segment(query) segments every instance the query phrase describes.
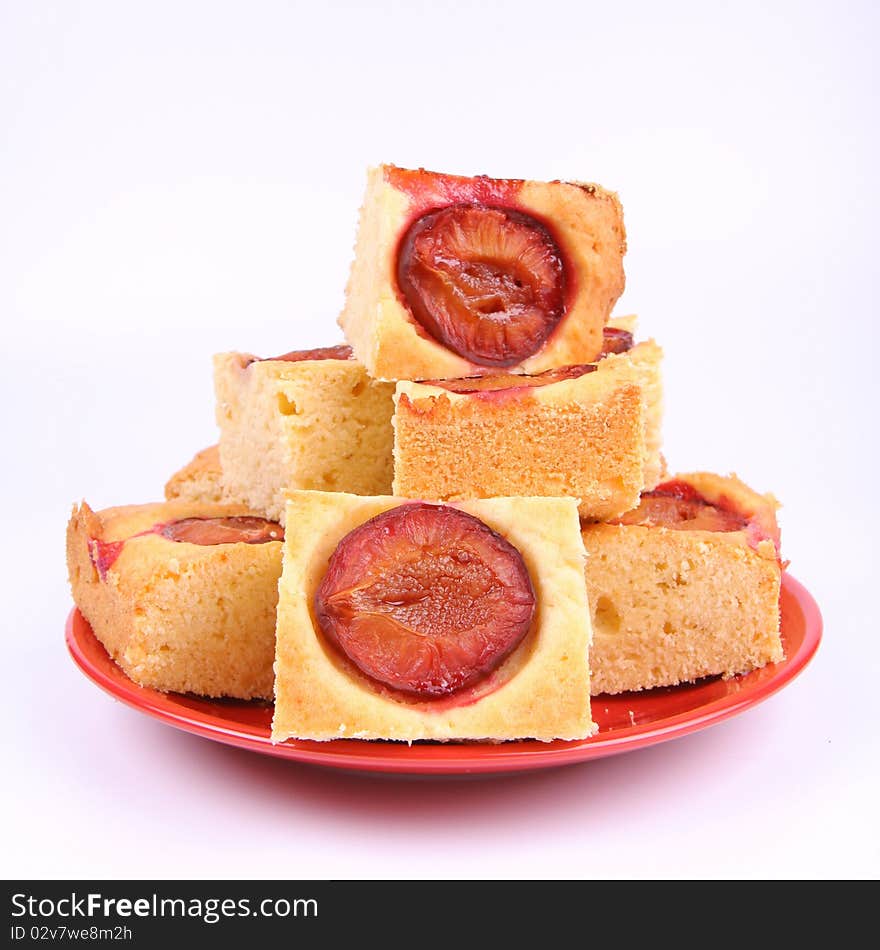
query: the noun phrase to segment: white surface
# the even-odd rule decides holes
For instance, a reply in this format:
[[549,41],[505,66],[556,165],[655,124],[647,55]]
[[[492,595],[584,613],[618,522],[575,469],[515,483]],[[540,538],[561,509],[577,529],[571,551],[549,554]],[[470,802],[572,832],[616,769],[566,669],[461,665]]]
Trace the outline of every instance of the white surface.
[[[2,473],[8,535],[3,545],[5,778],[0,789],[3,876],[859,876],[879,873],[877,692],[880,676],[876,609],[877,333],[877,5],[868,3],[705,4],[413,3],[404,4],[220,3],[9,3],[0,11],[0,305],[4,339]],[[593,179],[621,192],[629,234],[628,289],[617,312],[636,311],[667,349],[666,453],[673,468],[731,469],[784,500],[783,539],[792,572],[814,592],[826,617],[825,641],[811,667],[784,692],[744,716],[675,743],[567,770],[491,781],[425,783],[360,779],[274,762],[177,733],[113,702],[77,673],[62,644],[68,608],[61,536],[71,502],[85,495],[95,507],[159,498],[166,476],[214,438],[209,355],[230,347],[269,353],[334,341],[366,166],[382,160],[464,173]]]

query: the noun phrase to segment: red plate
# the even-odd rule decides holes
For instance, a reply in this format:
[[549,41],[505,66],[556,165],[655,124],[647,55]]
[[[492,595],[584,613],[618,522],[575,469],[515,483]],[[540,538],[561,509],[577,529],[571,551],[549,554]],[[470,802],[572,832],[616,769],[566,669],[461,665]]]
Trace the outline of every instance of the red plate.
[[807,590],[789,575],[784,575],[781,598],[781,625],[787,660],[732,679],[711,678],[692,685],[593,698],[592,710],[600,732],[589,740],[544,742],[524,741],[499,744],[466,744],[402,743],[350,740],[319,742],[291,740],[274,746],[270,741],[271,707],[267,704],[229,700],[210,700],[190,695],[165,694],[135,685],[112,661],[78,610],[74,609],[67,620],[66,641],[74,661],[87,676],[114,697],[159,720],[189,732],[221,742],[288,759],[349,770],[424,774],[459,774],[515,771],[561,766],[641,748],[702,729],[754,706],[790,682],[807,665],[820,643],[822,624],[819,608]]

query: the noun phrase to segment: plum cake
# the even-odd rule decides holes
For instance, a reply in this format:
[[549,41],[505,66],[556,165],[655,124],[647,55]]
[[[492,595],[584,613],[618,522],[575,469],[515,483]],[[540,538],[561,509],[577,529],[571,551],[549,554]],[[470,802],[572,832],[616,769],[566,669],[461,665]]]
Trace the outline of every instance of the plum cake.
[[779,598],[782,566],[779,559],[779,531],[775,515],[777,504],[772,495],[759,495],[734,476],[694,473],[681,475],[644,494],[638,507],[609,524],[585,524],[582,533],[587,554],[586,577],[593,631],[591,688],[594,695],[672,685],[712,675],[733,676],[785,658],[780,633]]
[[449,505],[338,493],[296,492],[289,499],[277,627],[276,686],[273,742],[289,739],[493,740],[583,738],[595,731],[590,716],[588,654],[590,629],[583,573],[584,555],[575,502],[571,499],[500,498]]
[[188,692],[211,697],[272,698],[276,603],[281,564],[283,531],[279,524],[260,518],[241,506],[176,501],[114,508],[95,512],[84,502],[73,510],[67,533],[67,560],[74,601],[110,655],[134,683],[165,692]]
[[536,374],[555,367],[591,362],[602,350],[602,331],[624,286],[623,258],[627,243],[619,198],[595,184],[464,177],[385,165],[370,170],[346,298],[339,322],[356,355],[373,377],[388,380],[450,378],[495,372]]

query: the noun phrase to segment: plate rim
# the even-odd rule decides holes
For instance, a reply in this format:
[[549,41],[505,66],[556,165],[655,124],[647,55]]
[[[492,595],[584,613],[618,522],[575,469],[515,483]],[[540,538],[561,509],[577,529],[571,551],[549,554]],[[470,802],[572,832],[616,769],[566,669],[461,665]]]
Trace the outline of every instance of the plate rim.
[[803,616],[804,636],[793,655],[778,663],[775,675],[741,692],[729,694],[663,720],[637,724],[584,740],[543,742],[531,740],[515,743],[447,743],[415,744],[341,739],[325,741],[293,740],[273,745],[269,737],[207,721],[198,714],[188,715],[169,707],[168,695],[136,684],[124,676],[122,684],[93,663],[85,653],[76,629],[78,614],[92,638],[98,640],[76,606],[68,614],[65,626],[65,643],[74,662],[88,679],[118,700],[148,716],[186,732],[226,744],[292,761],[351,771],[430,775],[481,774],[559,767],[631,751],[684,736],[723,721],[764,701],[796,678],[814,657],[822,638],[823,622],[819,607],[807,588],[788,573],[783,574],[782,587],[794,599]]

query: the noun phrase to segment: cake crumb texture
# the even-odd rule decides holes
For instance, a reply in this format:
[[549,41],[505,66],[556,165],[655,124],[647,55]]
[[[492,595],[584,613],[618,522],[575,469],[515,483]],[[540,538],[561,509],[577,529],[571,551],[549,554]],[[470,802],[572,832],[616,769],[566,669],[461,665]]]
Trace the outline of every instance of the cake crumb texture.
[[390,494],[392,479],[392,441],[393,385],[372,380],[361,365],[353,360],[324,359],[289,362],[278,360],[252,361],[244,354],[230,353],[215,356],[216,417],[221,433],[219,450],[225,496],[273,520],[284,522],[286,493],[300,489],[349,492],[355,494]]
[[219,504],[224,500],[221,465],[218,445],[212,445],[196,454],[190,462],[174,474],[166,483],[164,492],[166,500],[171,501],[175,500],[214,503]]
[[643,393],[638,385],[598,372],[525,391],[514,397],[497,400],[479,395],[451,393],[442,388],[399,382],[396,399],[394,493],[401,496],[453,500],[520,495],[567,497],[578,499],[581,518],[610,519],[636,506],[645,484],[645,422]]

